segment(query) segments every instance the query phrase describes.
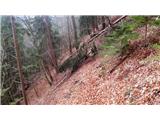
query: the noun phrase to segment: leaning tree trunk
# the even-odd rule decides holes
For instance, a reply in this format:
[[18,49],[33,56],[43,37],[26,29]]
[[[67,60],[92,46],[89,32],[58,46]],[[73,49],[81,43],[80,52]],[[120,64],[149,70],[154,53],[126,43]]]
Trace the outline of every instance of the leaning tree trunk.
[[47,45],[49,52],[51,58],[55,68],[57,74],[59,71],[58,70],[58,66],[55,52],[53,46],[53,44],[51,38],[51,32],[49,27],[48,18],[47,16],[44,16],[44,20],[45,26],[47,37]]
[[26,95],[25,90],[24,78],[22,70],[22,66],[20,58],[20,53],[17,39],[16,32],[15,19],[12,15],[11,19],[12,33],[13,35],[14,45],[16,53],[17,69],[18,67],[19,77],[21,82],[22,92],[24,99],[25,104],[27,105],[28,103]]
[[69,45],[69,49],[71,55],[72,53],[72,48],[71,41],[70,30],[69,17],[67,17],[67,27],[68,31],[67,29],[68,33]]
[[74,33],[75,45],[75,46],[78,51],[78,45],[79,47],[78,42],[77,29],[76,25],[75,18],[74,16],[71,16],[72,20],[73,27]]

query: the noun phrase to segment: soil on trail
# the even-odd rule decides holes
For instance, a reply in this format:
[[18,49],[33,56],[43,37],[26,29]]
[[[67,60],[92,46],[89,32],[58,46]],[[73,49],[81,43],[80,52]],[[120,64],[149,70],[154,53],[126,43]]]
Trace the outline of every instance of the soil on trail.
[[84,104],[82,105],[89,104],[89,105],[96,104],[160,104],[160,60],[149,60],[149,58],[153,58],[156,54],[154,50],[146,47],[146,48],[137,49],[134,53],[129,56],[121,65],[120,64],[112,74],[108,72],[115,66],[118,61],[117,56],[111,57],[107,56],[107,57],[98,56],[91,60],[85,63],[75,72],[63,83],[55,89],[54,85],[50,87],[44,79],[43,77],[38,79],[34,86],[27,91],[27,97],[30,104]]

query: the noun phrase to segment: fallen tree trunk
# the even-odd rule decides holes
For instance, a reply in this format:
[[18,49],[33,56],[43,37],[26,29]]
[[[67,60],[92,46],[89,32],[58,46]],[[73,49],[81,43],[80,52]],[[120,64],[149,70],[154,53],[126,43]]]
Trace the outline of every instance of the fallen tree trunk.
[[[88,41],[88,43],[92,42],[94,39],[104,34],[108,29],[109,28],[112,26],[107,26],[107,27],[98,33]],[[126,17],[128,16],[123,16],[113,22],[112,25],[113,26],[119,22]]]
[[122,59],[117,63],[119,64],[117,64],[111,69],[109,73],[113,73],[117,68],[119,66],[129,57],[132,52],[131,52],[128,54]]
[[[96,39],[96,38],[101,36],[105,34],[103,33],[107,33],[106,32],[109,28],[114,26],[114,25],[118,23],[122,20],[128,16],[123,16],[119,18],[112,23],[112,26],[110,26],[110,25],[106,27],[106,28],[95,34],[93,37],[88,40],[86,41],[88,41],[87,44],[91,43],[92,41]],[[78,51],[74,53],[69,57],[72,57],[76,55]]]
[[76,70],[77,70],[79,66],[82,62],[88,58],[87,53],[86,55],[85,51],[80,51],[74,56],[69,57],[65,62],[64,60],[64,62],[61,66],[60,64],[59,71],[60,72],[62,72],[68,70],[66,69],[71,69],[71,73],[72,73]]
[[[84,45],[82,49],[79,50],[73,54],[66,60],[62,63],[63,64],[59,66],[59,72],[63,72],[67,70],[67,69],[71,69],[71,73],[72,73],[78,69],[79,65],[89,57],[89,53],[90,54],[92,53],[94,57],[97,53],[97,48],[96,50],[95,45],[91,47],[91,50],[88,54],[87,49],[87,48],[89,44],[91,42],[96,38],[104,34],[108,29],[109,28],[111,27],[109,26],[106,27],[106,28],[95,35],[95,36],[88,40],[87,44]],[[112,27],[113,26],[119,22],[127,16],[123,16],[119,18],[112,23]],[[85,46],[86,48],[84,48]]]
[[68,68],[71,69],[71,73],[72,73],[77,70],[80,65],[88,58],[90,57],[94,57],[98,52],[97,53],[97,49],[94,43],[91,47],[88,48],[86,44],[82,44],[79,49],[76,55],[70,57],[65,61],[64,62],[59,68],[59,71],[62,72],[67,70]]

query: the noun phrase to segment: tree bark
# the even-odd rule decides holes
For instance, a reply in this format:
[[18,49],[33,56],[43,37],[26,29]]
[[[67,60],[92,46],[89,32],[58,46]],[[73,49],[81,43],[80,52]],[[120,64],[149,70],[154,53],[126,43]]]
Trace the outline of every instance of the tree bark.
[[87,24],[87,30],[89,36],[91,33],[89,24],[89,20],[87,16],[87,21],[86,26]]
[[53,44],[51,38],[51,32],[49,27],[48,18],[47,16],[44,16],[44,20],[45,26],[47,37],[47,45],[49,53],[55,68],[57,74],[59,71],[58,70],[58,66],[55,52],[53,46]]
[[44,61],[41,61],[41,65],[44,72],[44,74],[49,85],[52,86],[53,79],[50,72],[45,66],[43,62]]
[[72,16],[71,15],[72,21],[74,32],[75,45],[76,49],[78,49],[78,42],[77,29],[76,25],[75,18],[76,17]]
[[70,30],[69,17],[67,17],[67,27],[68,31],[67,29],[68,35],[69,45],[69,49],[71,55],[72,53],[72,48],[71,41]]
[[[102,35],[108,30],[109,26],[108,25],[105,29],[99,32],[93,37],[88,40],[88,43],[92,42],[94,39]],[[126,15],[120,17],[119,18],[114,21],[113,20],[112,27],[123,19],[127,17]]]
[[106,16],[103,16],[101,17],[102,21],[102,29],[100,30],[102,30],[106,28],[105,17]]
[[91,22],[92,34],[96,32],[95,29],[96,29],[95,18],[94,16],[91,16]]
[[22,70],[22,66],[20,58],[20,54],[19,47],[16,34],[16,32],[15,19],[12,15],[11,19],[12,33],[13,35],[14,45],[16,53],[17,69],[18,67],[19,77],[21,82],[22,92],[22,96],[23,94],[25,104],[28,105],[27,97],[25,91],[24,77],[23,74]]
[[147,36],[148,28],[148,24],[146,22],[145,27],[145,36],[144,37],[146,38],[144,38],[148,45]]
[[109,73],[113,73],[117,68],[119,66],[128,58],[131,53],[130,53],[126,55],[123,59],[118,62],[118,64],[117,64],[111,69]]
[[149,16],[148,18],[146,15],[145,20],[145,27],[144,40],[146,41],[145,44],[146,42],[145,46],[148,46],[149,44],[149,39],[147,39],[148,27]]
[[112,23],[109,16],[107,17],[106,18],[110,27],[112,27]]
[[98,29],[98,18],[99,17],[95,16],[95,25],[97,31]]

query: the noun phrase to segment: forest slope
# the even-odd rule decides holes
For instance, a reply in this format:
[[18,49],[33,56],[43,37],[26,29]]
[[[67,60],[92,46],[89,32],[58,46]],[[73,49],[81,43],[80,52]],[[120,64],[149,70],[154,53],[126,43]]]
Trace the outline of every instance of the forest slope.
[[[39,83],[33,87],[34,89],[28,90],[28,100],[30,104],[160,104],[160,61],[159,57],[160,53],[160,49],[155,47],[159,41],[159,29],[150,27],[148,30],[148,39],[149,45],[145,45],[146,41],[143,37],[145,31],[143,27],[136,30],[140,34],[139,38],[128,43],[131,49],[132,48],[130,53],[126,55],[123,60],[123,55],[118,55],[118,54],[103,56],[99,54],[96,57],[86,61],[79,67],[79,69],[72,74],[61,84],[56,88],[54,84],[50,88],[44,79],[38,81]],[[103,44],[98,41],[104,41],[102,37],[96,40],[96,46],[98,43]],[[58,78],[63,75],[58,75],[57,78]],[[100,50],[99,53],[103,53]]]
[[98,56],[93,60],[87,63],[83,64],[81,68],[80,68],[67,80],[55,90],[54,87],[56,86],[47,87],[44,89],[45,86],[49,86],[44,82],[39,84],[39,86],[43,87],[43,92],[41,87],[35,86],[39,95],[39,97],[36,96],[34,91],[29,92],[28,96],[29,104],[160,104],[160,61],[155,59],[150,59],[155,57],[155,55],[160,53],[155,52],[155,50],[149,47],[139,48],[132,54],[119,66],[116,69],[113,73],[108,73],[118,61],[115,56],[111,57],[106,57]]

